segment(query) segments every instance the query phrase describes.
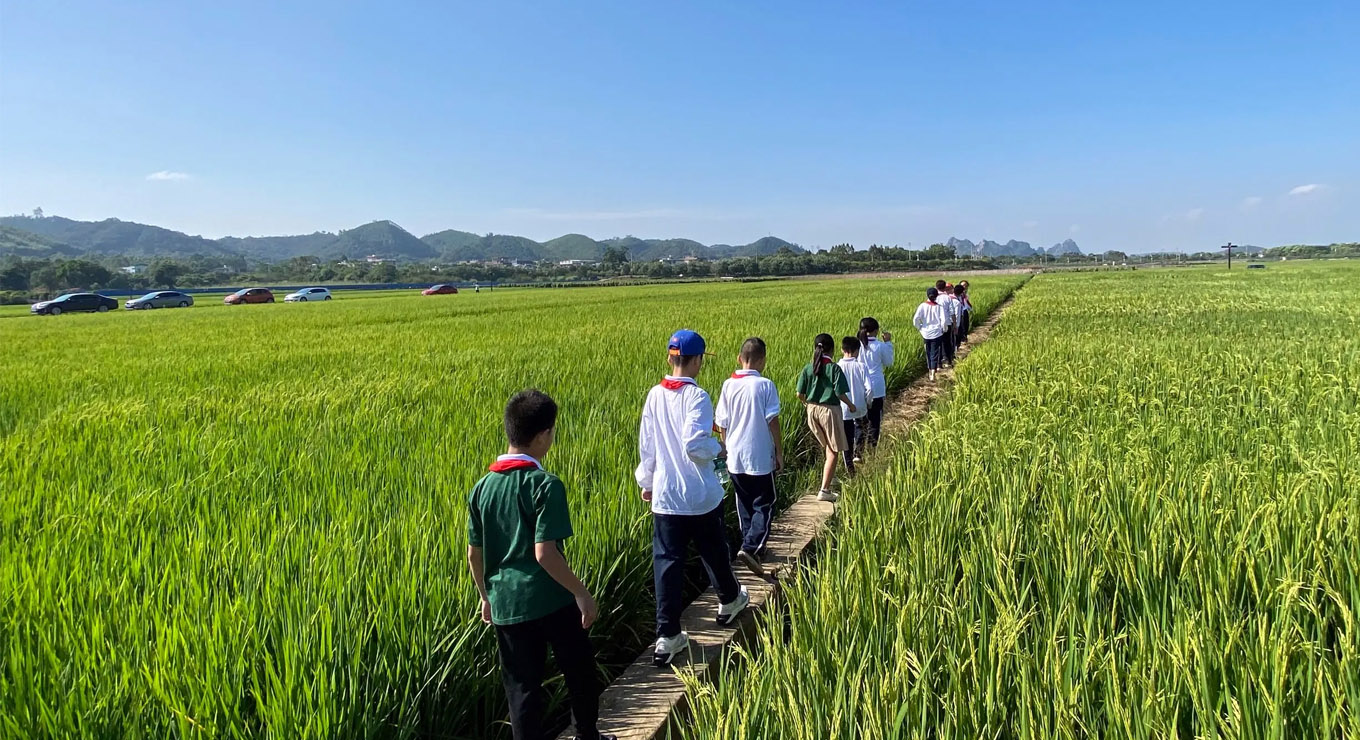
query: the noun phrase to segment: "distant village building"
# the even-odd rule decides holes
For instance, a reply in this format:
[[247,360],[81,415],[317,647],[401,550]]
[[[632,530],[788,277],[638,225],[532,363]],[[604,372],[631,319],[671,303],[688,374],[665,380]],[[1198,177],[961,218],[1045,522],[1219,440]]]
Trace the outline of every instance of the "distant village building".
[[558,262],[558,266],[588,266],[597,264],[597,261],[593,260],[579,259],[569,259],[567,260],[562,260]]
[[370,264],[394,263],[397,261],[393,258],[389,258],[376,255],[368,255],[365,259],[366,262]]
[[147,265],[128,265],[120,268],[120,271],[126,274],[133,275],[139,274],[143,272],[147,269]]

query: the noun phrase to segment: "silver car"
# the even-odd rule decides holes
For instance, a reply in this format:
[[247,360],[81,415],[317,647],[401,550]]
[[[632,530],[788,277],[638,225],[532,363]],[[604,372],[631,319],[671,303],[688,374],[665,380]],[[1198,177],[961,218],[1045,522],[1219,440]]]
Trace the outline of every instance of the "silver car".
[[193,306],[193,297],[183,292],[173,291],[155,291],[134,299],[127,300],[124,307],[129,310],[163,308],[186,307]]

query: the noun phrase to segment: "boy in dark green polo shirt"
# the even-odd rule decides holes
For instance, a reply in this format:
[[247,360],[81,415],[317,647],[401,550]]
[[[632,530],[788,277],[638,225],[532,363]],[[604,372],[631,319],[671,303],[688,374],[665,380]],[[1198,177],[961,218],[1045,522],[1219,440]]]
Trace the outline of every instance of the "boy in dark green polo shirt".
[[556,476],[545,471],[540,462],[554,442],[557,405],[548,395],[536,390],[524,390],[510,399],[503,420],[510,447],[473,488],[469,501],[468,562],[481,597],[482,621],[495,625],[513,735],[518,740],[541,739],[547,698],[543,686],[547,646],[551,646],[569,692],[578,739],[611,738],[600,734],[597,727],[599,690],[594,653],[587,631],[597,616],[597,607],[587,588],[575,575],[563,556],[563,541],[573,535],[564,485]]

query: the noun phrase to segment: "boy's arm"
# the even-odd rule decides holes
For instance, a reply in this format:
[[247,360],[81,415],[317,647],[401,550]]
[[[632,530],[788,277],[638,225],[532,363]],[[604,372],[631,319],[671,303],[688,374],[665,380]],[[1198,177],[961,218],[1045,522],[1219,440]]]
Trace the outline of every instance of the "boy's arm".
[[842,372],[838,366],[833,366],[834,387],[841,401],[851,413],[857,412],[857,407],[849,397],[850,388],[846,375]]
[[728,403],[729,395],[726,391],[727,383],[725,382],[717,403],[715,407],[713,430],[725,443],[725,432],[729,424],[729,416]]
[[649,417],[649,404],[645,404],[642,415],[639,431],[639,444],[640,462],[635,472],[635,479],[642,492],[641,496],[644,501],[651,501],[651,487],[654,476],[655,462],[655,442],[652,436],[652,429]]
[[540,566],[558,583],[568,590],[573,596],[582,615],[582,628],[589,628],[598,617],[598,607],[589,591],[571,569],[556,542],[537,542],[535,546],[535,557]]
[[782,433],[779,415],[776,415],[769,419],[767,423],[772,439],[774,448],[776,472],[783,470]]
[[839,396],[841,403],[845,404],[846,408],[852,413],[857,412],[857,407],[853,402],[847,393],[841,392]]
[[782,435],[779,420],[781,405],[777,389],[771,381],[765,384],[765,418],[771,437],[774,451],[776,471],[782,470],[783,465],[782,442]]
[[553,478],[535,491],[535,559],[545,572],[572,594],[582,615],[582,627],[589,627],[597,616],[597,607],[587,588],[573,572],[562,553],[559,542],[573,535],[565,488],[559,479]]
[[694,392],[690,395],[683,440],[687,456],[695,463],[706,463],[719,457],[724,451],[723,443],[712,436],[713,418],[713,407],[706,395],[701,392]]
[[485,584],[484,569],[484,556],[482,547],[468,545],[467,560],[475,584],[480,596],[481,618],[484,623],[491,624],[491,609]]
[[480,508],[478,504],[480,483],[474,489],[469,499],[467,534],[468,547],[467,560],[474,582],[479,592],[481,616],[484,623],[491,624],[492,616],[488,593],[485,583],[485,567],[483,547],[483,525]]

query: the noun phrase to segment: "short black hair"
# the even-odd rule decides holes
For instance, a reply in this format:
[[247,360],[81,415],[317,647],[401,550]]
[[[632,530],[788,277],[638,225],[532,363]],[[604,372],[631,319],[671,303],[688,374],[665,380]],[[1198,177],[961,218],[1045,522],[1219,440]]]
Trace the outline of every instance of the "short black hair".
[[861,343],[856,337],[846,336],[841,341],[841,347],[843,352],[849,354],[854,355],[858,353],[861,347]]
[[753,337],[746,339],[740,350],[739,359],[743,361],[749,362],[763,359],[766,355],[766,344],[760,337]]
[[934,287],[938,290],[943,292],[947,284],[945,280],[941,279],[936,281],[936,282]]
[[541,433],[555,427],[558,413],[558,407],[554,400],[544,392],[536,389],[527,389],[514,394],[506,405],[504,417],[504,428],[510,445],[517,447],[527,447]]

